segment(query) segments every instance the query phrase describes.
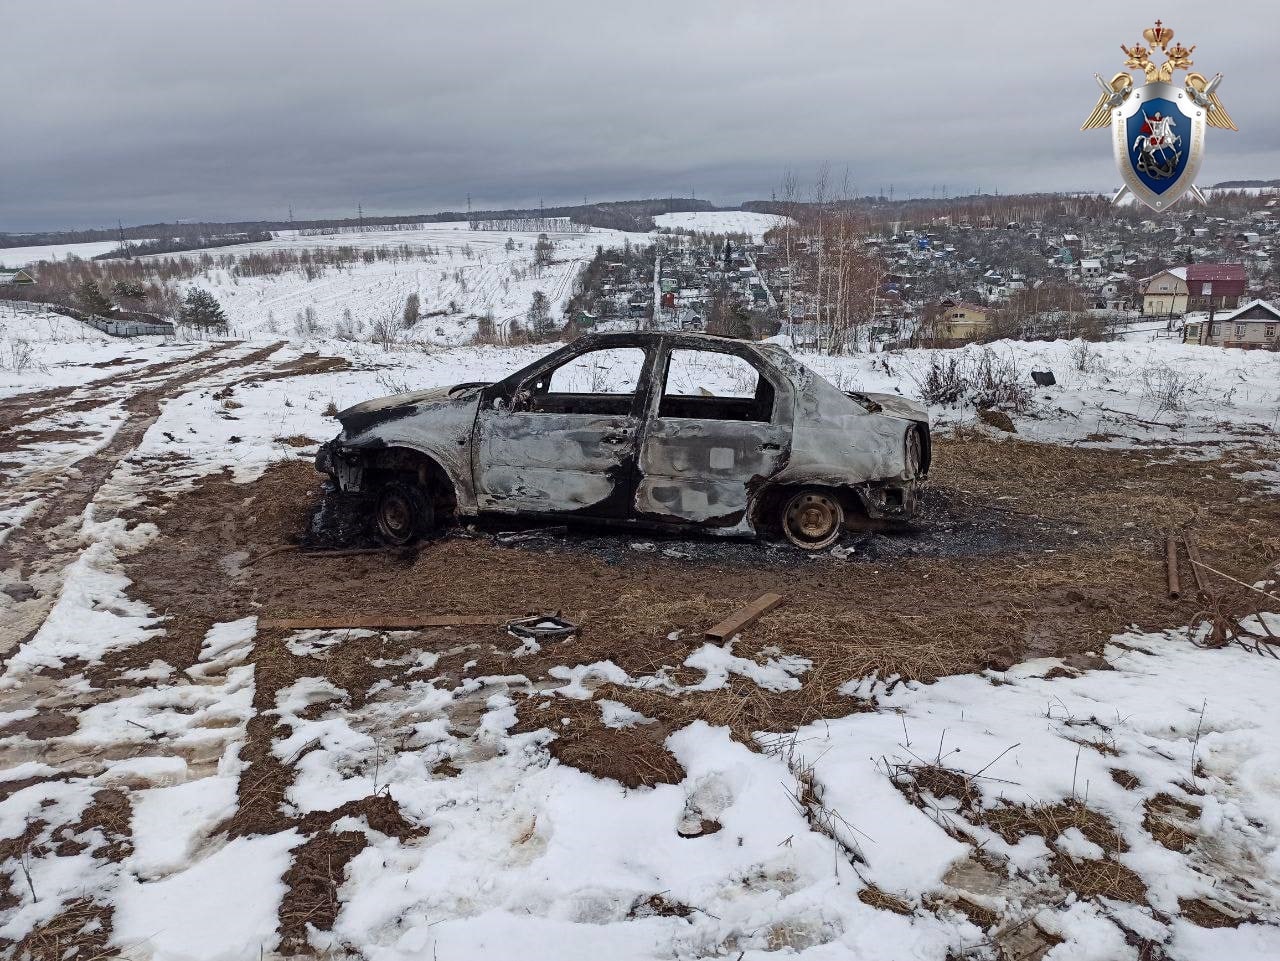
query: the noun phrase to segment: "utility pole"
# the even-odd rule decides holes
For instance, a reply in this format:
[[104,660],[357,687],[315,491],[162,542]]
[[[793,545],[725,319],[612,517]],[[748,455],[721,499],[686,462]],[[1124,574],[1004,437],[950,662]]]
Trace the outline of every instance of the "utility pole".
[[292,225],[294,222],[294,213],[293,208],[291,203],[288,208],[288,222]]
[[358,203],[358,217],[359,231],[362,235],[364,232],[364,228],[363,217],[362,204]]

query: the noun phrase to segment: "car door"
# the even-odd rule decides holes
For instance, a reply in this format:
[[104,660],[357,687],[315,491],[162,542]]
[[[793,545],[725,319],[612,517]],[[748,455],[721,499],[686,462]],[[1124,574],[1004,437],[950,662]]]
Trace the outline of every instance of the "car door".
[[553,361],[523,380],[485,396],[478,414],[473,451],[478,508],[485,511],[545,514],[573,514],[604,518],[620,518],[629,515],[635,486],[641,403],[651,372],[651,351],[640,344],[597,346]]
[[765,364],[733,349],[719,350],[700,343],[696,346],[672,346],[659,361],[651,403],[653,414],[641,444],[636,502],[637,516],[656,521],[682,522],[729,528],[742,525],[755,485],[779,470],[791,440],[789,383]]

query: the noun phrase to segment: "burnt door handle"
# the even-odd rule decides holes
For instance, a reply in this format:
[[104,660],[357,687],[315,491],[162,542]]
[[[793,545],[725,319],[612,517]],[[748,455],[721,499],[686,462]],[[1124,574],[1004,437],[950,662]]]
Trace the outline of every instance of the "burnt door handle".
[[768,442],[761,444],[759,449],[762,451],[779,451],[781,448],[780,444],[771,442]]
[[603,443],[616,445],[626,443],[630,436],[630,430],[623,430],[618,432],[607,434],[602,437]]

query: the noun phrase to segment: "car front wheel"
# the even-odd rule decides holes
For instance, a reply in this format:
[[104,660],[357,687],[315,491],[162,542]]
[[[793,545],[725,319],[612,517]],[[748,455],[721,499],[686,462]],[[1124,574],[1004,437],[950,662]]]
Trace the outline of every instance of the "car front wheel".
[[782,512],[782,529],[788,540],[796,546],[806,550],[822,550],[834,543],[840,536],[844,522],[844,510],[838,499],[831,492],[807,488],[785,500]]
[[392,480],[384,484],[379,491],[374,514],[375,527],[381,539],[390,545],[401,546],[408,544],[431,532],[434,527],[434,506],[428,493],[419,483],[409,480]]

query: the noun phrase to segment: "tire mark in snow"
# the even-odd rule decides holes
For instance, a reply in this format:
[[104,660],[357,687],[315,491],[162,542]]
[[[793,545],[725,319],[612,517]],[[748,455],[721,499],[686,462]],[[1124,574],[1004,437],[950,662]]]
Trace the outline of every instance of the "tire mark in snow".
[[223,344],[214,346],[190,355],[172,360],[148,364],[139,369],[105,377],[79,386],[60,387],[39,391],[22,393],[0,399],[0,423],[7,431],[75,409],[84,403],[99,401],[92,392],[136,384],[173,372],[185,366],[197,364],[231,349],[236,344]]
[[37,506],[0,546],[0,571],[9,571],[9,581],[35,582],[39,595],[13,606],[0,630],[0,654],[6,655],[34,636],[57,597],[62,569],[75,558],[80,546],[73,531],[59,531],[67,522],[83,516],[107,478],[138,447],[146,433],[159,417],[162,403],[179,395],[197,380],[267,359],[284,345],[283,341],[228,359],[199,365],[131,395],[124,404],[126,418],[107,445],[73,463],[64,476],[62,487]]

